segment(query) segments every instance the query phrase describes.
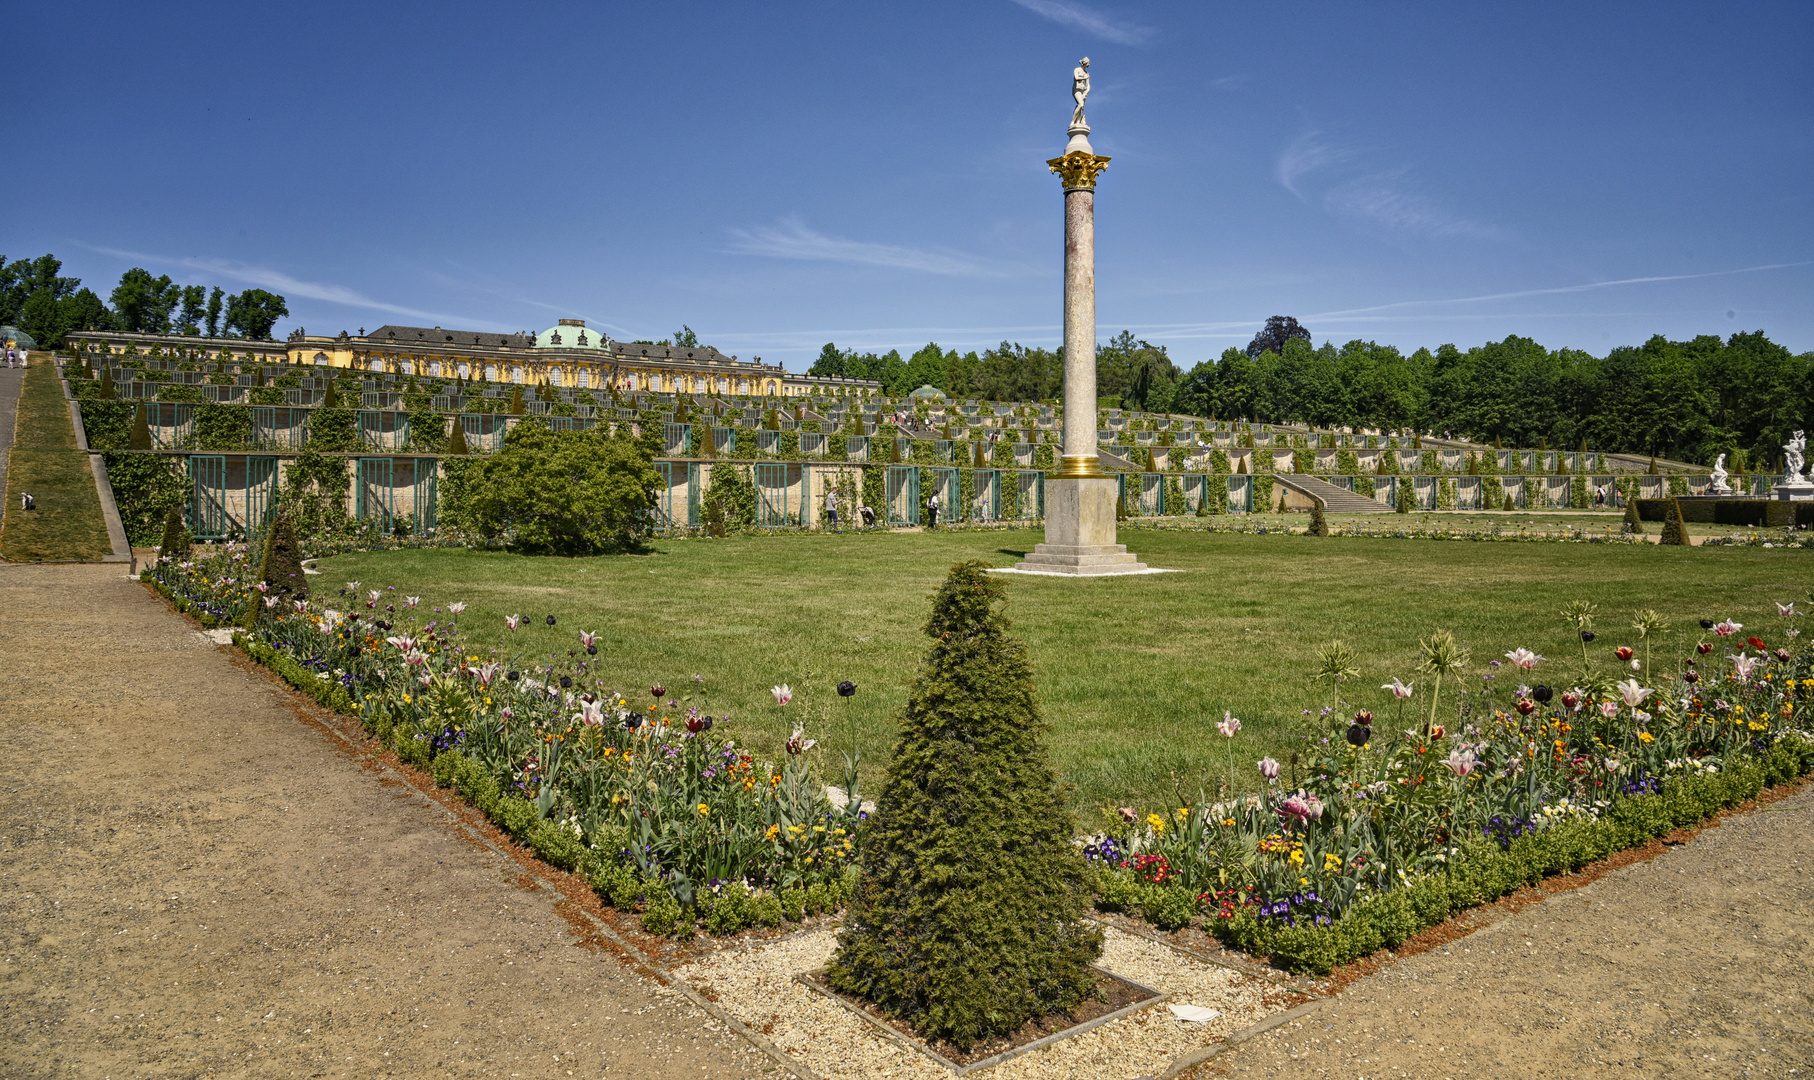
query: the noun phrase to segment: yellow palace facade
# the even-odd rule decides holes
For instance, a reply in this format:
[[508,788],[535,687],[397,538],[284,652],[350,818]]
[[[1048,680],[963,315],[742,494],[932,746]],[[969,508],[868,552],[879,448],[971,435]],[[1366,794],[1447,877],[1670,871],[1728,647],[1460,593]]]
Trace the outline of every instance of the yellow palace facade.
[[316,336],[298,328],[283,342],[252,342],[240,340],[88,331],[69,334],[72,343],[119,352],[127,348],[181,350],[213,358],[224,352],[256,355],[260,360],[395,375],[635,392],[768,396],[880,392],[877,381],[797,375],[757,358],[746,362],[712,348],[614,341],[577,319],[561,319],[557,325],[534,335],[387,325],[369,333]]

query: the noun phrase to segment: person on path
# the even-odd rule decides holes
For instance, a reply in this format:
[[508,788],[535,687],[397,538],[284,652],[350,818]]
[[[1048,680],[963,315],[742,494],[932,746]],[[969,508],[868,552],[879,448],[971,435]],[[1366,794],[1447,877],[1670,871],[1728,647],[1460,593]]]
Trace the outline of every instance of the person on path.
[[838,523],[838,502],[835,488],[827,488],[825,500],[825,507],[828,524],[833,531],[837,531]]

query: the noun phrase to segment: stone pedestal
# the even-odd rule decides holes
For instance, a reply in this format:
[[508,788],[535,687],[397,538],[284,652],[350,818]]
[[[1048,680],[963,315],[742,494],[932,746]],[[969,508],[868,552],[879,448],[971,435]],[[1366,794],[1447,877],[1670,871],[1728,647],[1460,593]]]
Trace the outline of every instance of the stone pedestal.
[[1014,568],[1021,571],[1092,576],[1144,572],[1150,569],[1122,545],[1115,543],[1117,482],[1114,477],[1051,477],[1045,484],[1046,540]]
[[1814,481],[1804,480],[1781,483],[1774,486],[1774,495],[1777,500],[1790,501],[1814,501]]

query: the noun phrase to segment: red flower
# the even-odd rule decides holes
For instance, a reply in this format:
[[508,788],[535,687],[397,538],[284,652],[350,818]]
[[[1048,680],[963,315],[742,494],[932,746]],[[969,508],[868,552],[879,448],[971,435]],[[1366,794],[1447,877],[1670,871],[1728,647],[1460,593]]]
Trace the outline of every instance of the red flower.
[[1760,651],[1765,651],[1767,648],[1766,644],[1760,639],[1756,637],[1751,637],[1747,639],[1747,644]]
[[1710,643],[1702,642],[1697,645],[1697,650],[1700,654],[1705,655],[1711,652],[1713,647]]
[[1633,655],[1633,650],[1628,647],[1621,646],[1616,649],[1615,653],[1618,659],[1622,661],[1627,661],[1631,659]]

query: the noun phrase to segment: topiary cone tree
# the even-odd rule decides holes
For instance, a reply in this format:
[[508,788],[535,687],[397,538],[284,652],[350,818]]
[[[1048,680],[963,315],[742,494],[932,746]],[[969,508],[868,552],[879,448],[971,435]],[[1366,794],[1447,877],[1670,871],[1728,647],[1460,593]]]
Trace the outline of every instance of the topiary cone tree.
[[309,592],[302,563],[303,553],[296,537],[294,527],[288,515],[281,513],[272,521],[266,535],[260,577],[269,587],[269,595],[290,599],[306,599]]
[[1689,545],[1689,539],[1683,518],[1679,500],[1671,497],[1664,524],[1659,537],[1659,544],[1685,546]]
[[1090,993],[1103,936],[1085,916],[1093,900],[1083,859],[1073,841],[1074,823],[1047,751],[1026,646],[1008,633],[1005,586],[980,561],[957,564],[935,595],[926,633],[935,640],[911,687],[894,752],[863,847],[861,873],[827,977],[835,988],[867,998],[891,1015],[913,1023],[922,1035],[966,1048],[986,1038],[1014,1031],[1031,1018],[1073,1009]]

